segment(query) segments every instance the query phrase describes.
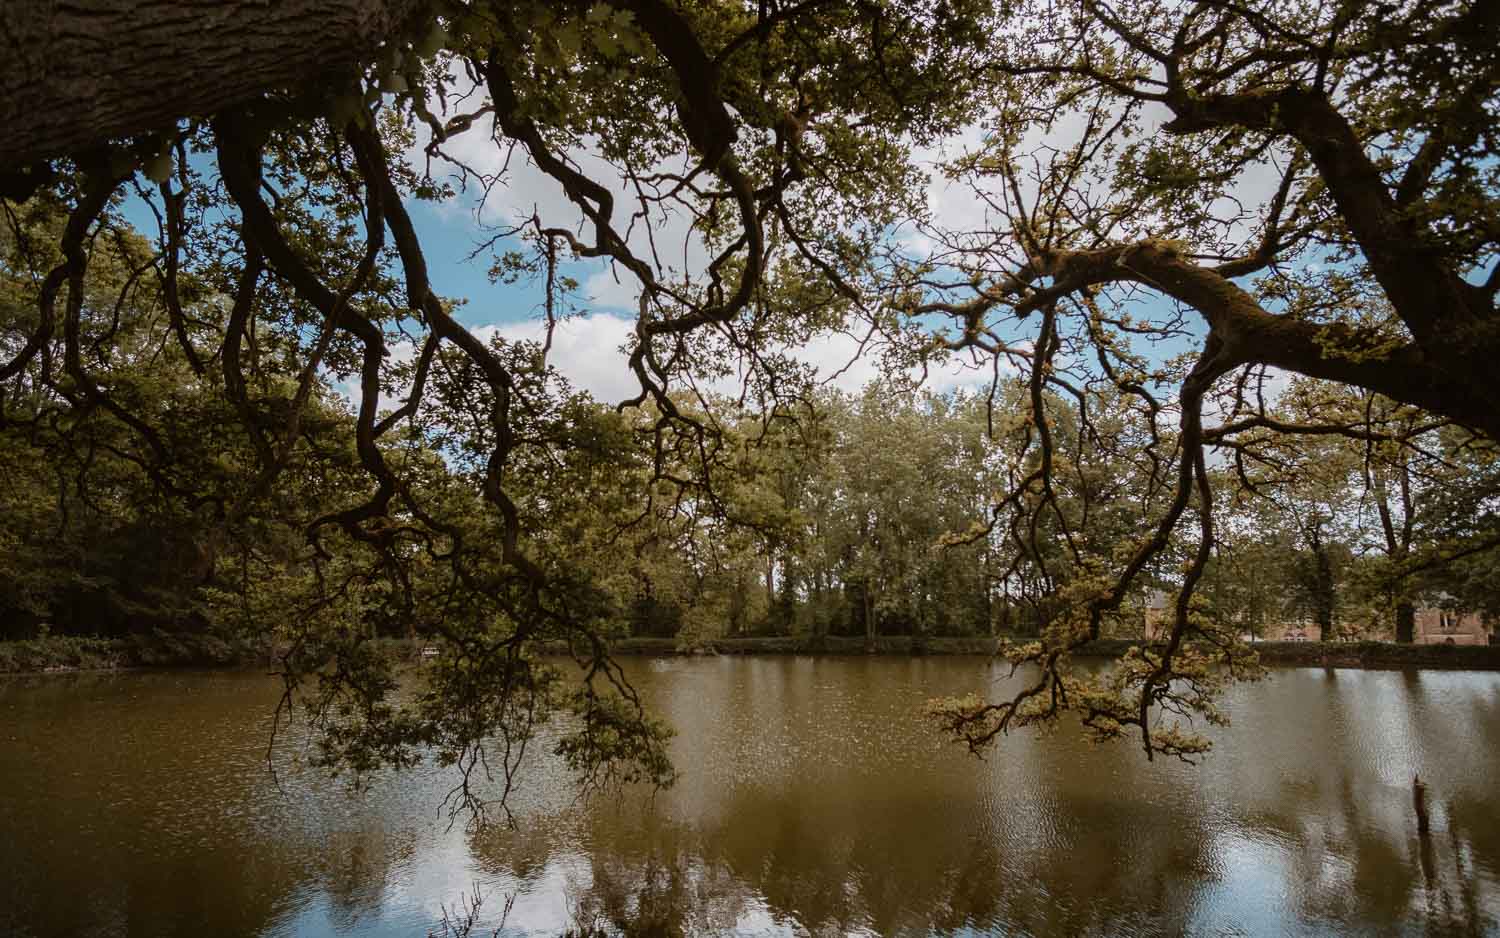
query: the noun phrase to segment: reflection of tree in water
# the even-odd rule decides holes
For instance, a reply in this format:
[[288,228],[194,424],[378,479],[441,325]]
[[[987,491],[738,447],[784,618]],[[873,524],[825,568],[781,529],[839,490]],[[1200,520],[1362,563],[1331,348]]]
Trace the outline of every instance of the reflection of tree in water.
[[[1455,823],[1456,805],[1447,805],[1443,813],[1446,831],[1439,830],[1435,824],[1422,823],[1421,813],[1431,813],[1440,808],[1424,787],[1415,794],[1418,822],[1414,825],[1416,844],[1414,848],[1421,874],[1420,909],[1430,934],[1479,934],[1498,925],[1493,918],[1486,919],[1478,900],[1478,872],[1474,867],[1468,848],[1478,831],[1463,831],[1461,823]],[[1479,836],[1493,836],[1492,830]]]
[[[1175,892],[1184,877],[1202,876],[1210,861],[1199,852],[1200,838],[1181,839],[1165,808],[1144,831],[1140,815],[1122,819],[1109,803],[1098,803],[1039,837],[1034,818],[1010,804],[997,806],[998,815],[976,829],[968,802],[889,804],[869,816],[847,811],[830,824],[828,804],[795,808],[762,791],[731,798],[722,823],[698,829],[628,812],[604,813],[589,826],[586,874],[567,876],[574,926],[633,936],[711,935],[764,926],[840,935],[867,929],[879,934],[949,933],[1002,923],[1021,932],[1045,935],[1114,934],[1127,922],[1149,931],[1161,928],[1182,904]],[[506,838],[478,837],[471,844],[488,873],[523,879],[540,864],[568,865],[568,846],[524,831],[553,826],[537,819]]]
[[733,932],[752,898],[751,891],[738,876],[718,865],[704,862],[696,853],[679,852],[665,853],[652,850],[641,854],[596,854],[591,858],[592,888],[577,897],[575,907],[577,919],[584,926],[607,927],[611,932],[641,938],[673,938],[685,935],[727,934]]
[[[469,847],[479,869],[487,876],[517,890],[559,890],[565,895],[571,935],[614,934],[645,937],[720,934],[732,932],[756,900],[752,886],[732,871],[705,858],[701,841],[683,828],[665,824],[636,828],[633,836],[602,835],[597,820],[572,810],[551,816],[530,818],[513,831],[487,830],[473,833]],[[514,927],[535,928],[522,914],[511,916]]]
[[[1400,675],[1339,677],[1300,672],[1259,688],[1228,746],[1199,768],[1143,763],[1132,749],[1080,750],[1068,737],[1014,738],[988,763],[935,756],[918,729],[901,727],[889,706],[848,681],[852,699],[827,701],[791,681],[747,680],[694,696],[689,720],[704,725],[683,785],[652,802],[628,799],[578,812],[572,829],[535,853],[496,852],[518,866],[572,858],[571,898],[579,922],[629,934],[721,934],[735,927],[825,933],[931,934],[993,929],[1043,936],[1329,928],[1445,934],[1490,929],[1500,835],[1481,785],[1463,781],[1466,773],[1489,771],[1495,759],[1463,744],[1487,738],[1492,711],[1458,710],[1457,725],[1438,726],[1437,700],[1403,691]],[[1415,758],[1418,732],[1451,760],[1434,768],[1429,793],[1433,819],[1426,878],[1413,815],[1410,779],[1394,785],[1390,760]],[[866,666],[883,694],[893,683],[892,667]],[[547,820],[522,825],[556,830]]]
[[412,858],[415,852],[415,837],[409,832],[388,832],[377,827],[353,831],[339,831],[330,833],[315,856],[315,878],[328,900],[330,921],[341,931],[353,931],[380,918],[386,890],[392,885],[393,871]]
[[277,827],[280,802],[273,798],[264,769],[264,737],[251,732],[274,704],[274,685],[233,675],[136,674],[50,676],[44,683],[8,682],[11,693],[0,699],[0,721],[12,734],[0,751],[0,779],[24,779],[26,784],[8,786],[0,803],[0,935],[117,935],[186,936],[263,934],[294,906],[312,878],[307,864],[315,846]]
[[[1277,847],[1290,902],[1304,921],[1340,923],[1347,928],[1375,930],[1400,922],[1411,933],[1442,934],[1482,933],[1498,924],[1480,901],[1495,888],[1495,863],[1500,857],[1500,825],[1496,825],[1492,796],[1471,780],[1484,774],[1495,758],[1464,743],[1484,738],[1483,727],[1495,714],[1448,707],[1442,690],[1450,676],[1422,678],[1417,672],[1379,674],[1330,670],[1315,677],[1309,672],[1286,678],[1273,698],[1257,698],[1259,718],[1271,727],[1297,720],[1316,730],[1301,737],[1281,733],[1282,763],[1295,769],[1275,778],[1272,788],[1249,800],[1255,807],[1235,813],[1236,826]],[[1422,767],[1429,828],[1422,832],[1412,783],[1415,767]],[[1238,791],[1250,787],[1241,775]]]
[[[256,934],[282,927],[370,931],[411,869],[429,870],[446,902],[476,878],[491,896],[523,891],[532,901],[509,925],[549,937],[573,924],[632,934],[722,934],[739,924],[748,930],[922,934],[991,928],[1037,935],[1206,932],[1237,926],[1263,932],[1311,929],[1455,934],[1494,931],[1500,844],[1492,780],[1500,775],[1500,700],[1489,683],[1454,675],[1295,671],[1251,689],[1225,746],[1197,769],[1143,762],[1131,748],[1082,749],[1071,736],[1012,738],[986,763],[944,749],[907,720],[925,688],[960,670],[961,662],[858,662],[842,670],[820,661],[703,664],[703,679],[666,685],[682,695],[684,782],[655,798],[611,797],[564,810],[549,793],[514,833],[498,829],[432,844],[432,807],[446,785],[393,779],[354,801],[288,774],[291,802],[273,791],[263,767],[263,737],[244,731],[269,706],[240,678],[130,678],[1,696],[11,726],[45,728],[0,748],[0,777],[25,777],[0,806],[0,934],[91,934],[105,923],[152,935]],[[1417,767],[1426,785],[1431,822],[1425,843],[1416,826],[1411,780]],[[101,707],[120,710],[112,723],[97,719]]]

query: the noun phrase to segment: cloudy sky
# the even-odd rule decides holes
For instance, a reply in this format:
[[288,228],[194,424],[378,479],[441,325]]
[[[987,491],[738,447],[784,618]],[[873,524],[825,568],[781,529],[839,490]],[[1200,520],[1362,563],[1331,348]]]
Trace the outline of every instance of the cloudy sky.
[[[408,204],[422,240],[435,287],[443,296],[464,301],[457,318],[477,334],[516,340],[540,338],[542,290],[538,283],[494,284],[487,275],[495,252],[471,253],[498,232],[539,214],[546,225],[571,227],[584,240],[592,240],[577,208],[569,202],[559,185],[533,166],[521,148],[508,152],[488,137],[482,120],[473,129],[450,142],[446,150],[475,170],[505,176],[481,204],[475,187],[442,204],[412,201]],[[554,336],[552,362],[578,387],[609,403],[633,397],[639,392],[621,349],[631,332],[639,289],[633,276],[600,260],[568,261],[562,271],[582,284],[578,303],[584,314],[561,325]],[[938,170],[939,164],[981,144],[981,134],[976,128],[949,143],[946,150],[921,151],[916,158],[929,171],[928,206],[937,227],[955,231],[994,229],[983,204],[964,184],[947,181]],[[834,386],[855,392],[878,375],[875,355],[855,360],[859,343],[851,336],[835,333],[821,336],[791,354],[814,367]],[[700,271],[707,257],[683,215],[658,218],[654,235],[664,264],[678,271]],[[990,369],[956,360],[927,378],[927,387],[939,391],[988,385]],[[579,168],[616,192],[617,217],[626,214],[635,199],[611,167],[585,153],[573,154]],[[128,199],[125,215],[144,232],[155,232],[155,218],[142,206]],[[924,234],[908,230],[894,234],[916,254],[933,247]],[[638,256],[652,256],[643,225],[634,225],[629,239]],[[1065,119],[1046,134],[1055,146],[1071,132]],[[436,159],[431,164],[434,177],[452,179],[451,167]],[[417,167],[424,165],[421,139],[406,158]],[[1273,172],[1251,181],[1251,188],[1273,188]],[[513,238],[499,249],[519,247]],[[731,382],[716,389],[732,393]],[[214,167],[201,166],[211,177]]]
[[[471,329],[512,339],[535,338],[541,335],[539,286],[490,284],[486,273],[492,254],[466,260],[477,245],[502,227],[514,226],[539,213],[545,225],[571,227],[585,242],[593,239],[578,209],[568,201],[560,186],[532,165],[521,147],[509,152],[495,144],[478,121],[473,129],[445,145],[447,153],[477,171],[506,176],[481,205],[471,192],[441,205],[412,205],[440,293],[468,301],[458,316]],[[564,272],[580,281],[584,316],[562,326],[554,340],[553,362],[574,384],[609,402],[633,397],[638,390],[619,350],[630,332],[639,292],[634,276],[600,261],[570,262]],[[982,144],[982,132],[974,127],[939,150],[920,151],[915,158],[929,173],[928,206],[936,228],[952,231],[992,231],[997,227],[984,203],[964,184],[945,180],[938,165]],[[831,333],[792,353],[845,391],[856,391],[877,375],[874,357],[850,364],[858,343],[850,337]],[[664,265],[677,271],[699,272],[708,258],[683,215],[655,219],[654,235]],[[578,168],[616,193],[617,230],[624,230],[636,198],[610,166],[586,153],[574,153]],[[990,370],[955,361],[927,379],[933,390],[988,385]],[[1066,147],[1082,132],[1083,118],[1064,113],[1051,127],[1039,127],[1022,146]],[[1252,170],[1243,181],[1246,204],[1254,205],[1274,189],[1279,175],[1270,163]],[[894,234],[915,254],[924,254],[934,246],[925,234],[908,229]],[[627,240],[639,257],[653,256],[643,225],[634,225]],[[1147,353],[1162,356],[1182,351],[1186,345],[1179,341]],[[423,140],[407,156],[412,163],[421,167]],[[441,178],[449,171],[443,162],[432,161],[433,174]],[[1238,205],[1214,206],[1231,219],[1240,210]],[[1157,296],[1146,301],[1157,313],[1168,302]],[[682,172],[681,164],[659,167]],[[1148,123],[1163,115],[1147,115]]]
[[[467,260],[470,253],[499,229],[523,222],[537,212],[546,225],[571,227],[585,241],[593,239],[578,209],[568,201],[560,186],[533,166],[522,150],[506,154],[477,128],[450,145],[447,151],[474,169],[493,174],[505,168],[506,184],[495,187],[481,205],[475,194],[464,194],[444,204],[413,203],[411,209],[430,262],[435,289],[448,296],[467,300],[458,317],[476,333],[487,336],[497,332],[506,339],[536,339],[542,335],[540,286],[491,284],[486,273],[493,253]],[[635,396],[639,389],[620,349],[632,332],[639,289],[633,276],[602,261],[568,262],[563,271],[581,283],[580,305],[586,313],[561,325],[555,333],[551,362],[572,382],[601,400],[613,402]],[[878,366],[872,355],[855,361],[859,341],[851,336],[833,332],[791,352],[796,359],[815,366],[831,385],[855,392],[877,376]],[[656,220],[655,240],[664,264],[678,270],[700,271],[707,256],[690,232],[688,218],[678,215]],[[975,221],[976,202],[968,192],[942,181],[935,172],[928,199],[937,215],[957,225]],[[928,376],[927,386],[936,391],[989,384],[990,371],[959,360]],[[581,153],[575,156],[580,169],[615,190],[617,218],[628,212],[634,198],[610,166]],[[643,225],[635,225],[628,241],[639,256],[651,256]],[[407,156],[418,167],[423,162],[419,147]],[[442,179],[445,164],[433,161],[433,175]],[[923,154],[929,162],[942,158],[940,152]],[[731,381],[716,389],[732,392]]]

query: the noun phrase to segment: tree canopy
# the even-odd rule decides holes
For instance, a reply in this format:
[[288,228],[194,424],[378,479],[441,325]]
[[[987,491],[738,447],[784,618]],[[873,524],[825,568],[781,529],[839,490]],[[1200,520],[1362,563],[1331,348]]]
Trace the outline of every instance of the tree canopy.
[[[1302,473],[1324,440],[1352,455],[1328,497],[1354,479],[1377,498],[1393,575],[1495,545],[1490,464],[1500,427],[1496,164],[1500,15],[1491,3],[1011,3],[899,0],[348,3],[158,7],[124,16],[107,0],[85,0],[42,15],[27,2],[0,5],[0,31],[15,53],[2,81],[6,279],[0,317],[0,422],[38,455],[15,456],[95,514],[178,532],[209,616],[281,628],[289,690],[324,724],[327,761],[361,771],[437,753],[472,773],[500,764],[508,784],[537,725],[558,707],[572,712],[561,749],[587,780],[670,778],[663,727],[648,716],[608,654],[608,623],[619,615],[611,551],[696,550],[691,577],[730,575],[736,537],[789,552],[788,515],[820,494],[791,454],[817,451],[815,376],[788,351],[830,330],[850,333],[896,377],[956,359],[987,375],[980,492],[967,519],[841,503],[843,579],[889,609],[960,582],[917,555],[873,550],[884,538],[949,545],[988,583],[1023,584],[1037,639],[1011,651],[1036,677],[1017,698],[941,703],[938,718],[972,746],[1073,710],[1103,739],[1136,733],[1146,752],[1192,757],[1208,743],[1155,713],[1216,715],[1215,690],[1250,667],[1234,630],[1199,590],[1225,534],[1215,512],[1234,498],[1319,497]],[[545,329],[540,343],[483,340],[434,289],[411,203],[502,192],[524,160],[564,198],[481,244],[499,278],[535,278]],[[628,362],[640,392],[611,412],[587,405],[548,365],[556,323],[584,303],[561,268],[570,258],[606,263],[637,298]],[[1067,669],[1069,653],[1099,635],[1149,580],[1174,594],[1169,638],[1092,679]],[[373,622],[441,638],[450,651],[410,695],[366,646]],[[944,463],[919,467],[880,443],[853,469],[870,497],[935,485],[964,468],[963,447]],[[1447,489],[1463,528],[1416,543],[1411,467],[1473,484]],[[941,151],[940,175],[971,193],[974,212],[933,211],[926,159]],[[543,642],[565,642],[582,669],[574,682],[535,656]],[[154,211],[159,231],[144,239],[121,221],[125,196]],[[697,616],[727,616],[728,589],[702,592]],[[870,416],[894,435],[923,415],[890,409]],[[732,402],[708,392],[729,374],[744,386]],[[1303,536],[1315,556],[1324,537],[1311,514]],[[332,386],[353,388],[347,413]]]

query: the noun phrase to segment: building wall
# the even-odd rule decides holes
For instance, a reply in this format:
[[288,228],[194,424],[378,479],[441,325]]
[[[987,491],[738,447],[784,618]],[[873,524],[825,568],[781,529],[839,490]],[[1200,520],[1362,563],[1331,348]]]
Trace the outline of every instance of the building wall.
[[1262,628],[1257,640],[1266,641],[1319,641],[1319,628],[1315,623],[1303,622],[1291,622],[1289,623],[1271,623]]
[[1430,607],[1418,607],[1415,613],[1415,642],[1421,644],[1483,645],[1489,642],[1489,631],[1478,614],[1457,612]]
[[[1315,623],[1294,621],[1282,623],[1266,623],[1254,639],[1260,641],[1318,641],[1319,631]],[[1143,636],[1146,641],[1156,641],[1165,640],[1171,630],[1175,613],[1171,607],[1148,605],[1145,610]],[[1250,640],[1249,632],[1242,632],[1240,637]]]
[[[1415,643],[1423,644],[1484,645],[1490,643],[1490,630],[1479,614],[1454,612],[1428,606],[1419,606],[1415,612]],[[1305,620],[1265,624],[1254,639],[1260,641],[1317,641],[1320,633],[1316,624]],[[1143,637],[1148,641],[1164,640],[1170,631],[1174,610],[1159,596],[1150,596],[1144,608]],[[1340,636],[1348,640],[1394,641],[1393,627],[1387,616],[1380,621],[1362,629],[1351,623],[1340,623]]]

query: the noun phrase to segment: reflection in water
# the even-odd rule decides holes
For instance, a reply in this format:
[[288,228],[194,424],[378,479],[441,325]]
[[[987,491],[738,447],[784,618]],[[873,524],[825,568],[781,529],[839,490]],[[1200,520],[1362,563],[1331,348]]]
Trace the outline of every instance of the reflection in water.
[[[513,894],[507,933],[549,935],[594,927],[637,934],[947,934],[1048,935],[1482,933],[1500,928],[1500,813],[1492,786],[1500,774],[1500,675],[1290,670],[1233,692],[1234,723],[1202,766],[1145,761],[1133,746],[1089,747],[1072,734],[1011,737],[981,762],[934,737],[919,717],[924,699],[1001,681],[1002,672],[981,659],[739,658],[633,661],[637,686],[678,729],[679,786],[654,796],[638,791],[576,805],[558,763],[535,749],[516,829],[466,833],[437,812],[447,781],[438,770],[383,780],[354,799],[296,767],[301,739],[277,752],[283,791],[265,771],[266,722],[277,691],[270,679],[243,674],[147,674],[0,682],[0,933],[23,935],[423,935],[476,882],[495,914]],[[1421,775],[1430,825],[1419,831],[1411,782]]]

